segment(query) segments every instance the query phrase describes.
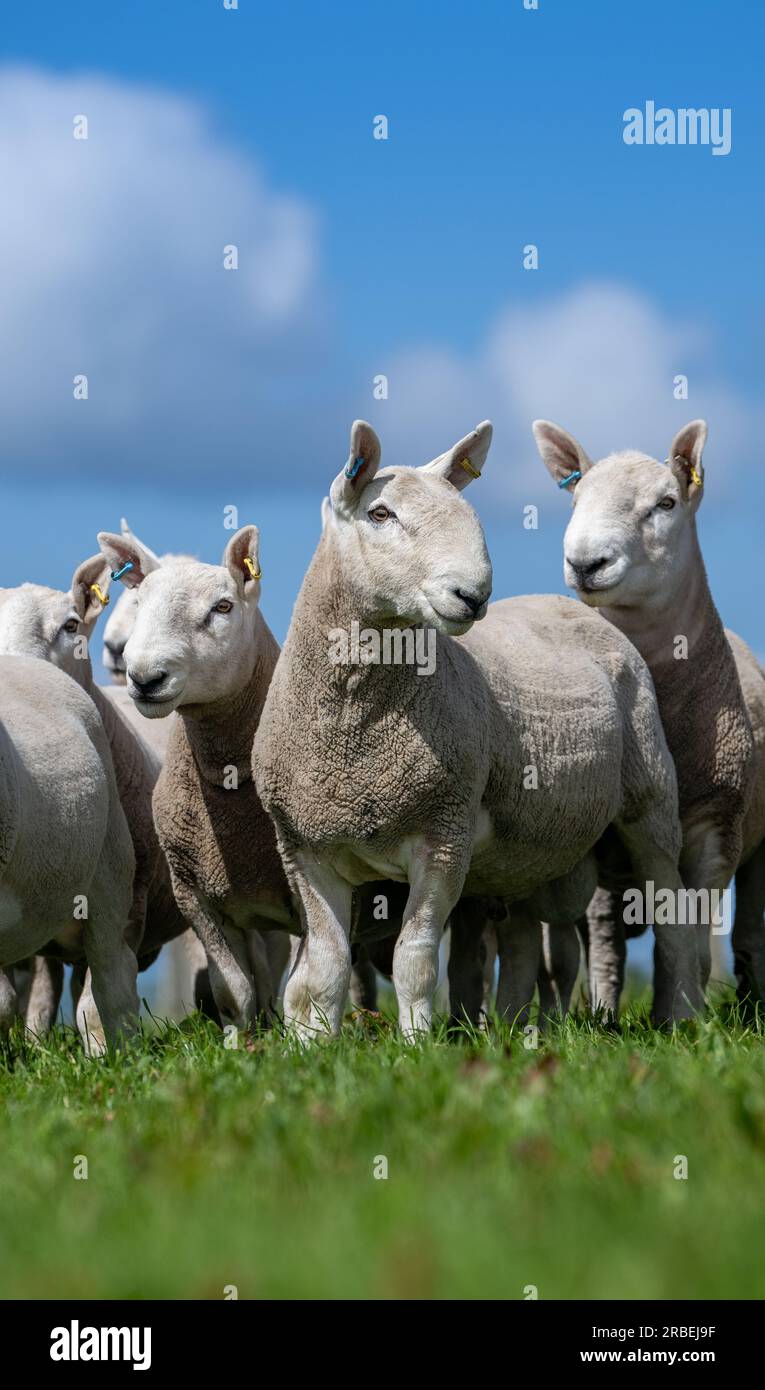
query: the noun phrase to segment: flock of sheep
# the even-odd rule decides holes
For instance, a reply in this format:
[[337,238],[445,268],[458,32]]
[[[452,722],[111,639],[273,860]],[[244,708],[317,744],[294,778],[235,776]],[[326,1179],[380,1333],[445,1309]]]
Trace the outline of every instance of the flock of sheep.
[[[441,940],[448,925],[450,1015],[477,1025],[486,1018],[498,954],[497,1014],[525,1021],[537,986],[543,1015],[567,1009],[585,941],[591,1005],[617,1015],[625,962],[625,889],[671,899],[737,884],[732,940],[739,997],[751,1006],[765,1001],[765,675],[746,645],[723,627],[708,586],[694,521],[703,492],[704,422],[694,421],[677,434],[663,463],[637,452],[616,453],[594,465],[566,431],[541,420],[533,428],[543,463],[575,505],[564,540],[565,578],[583,602],[552,595],[490,600],[493,572],[479,519],[462,493],[481,476],[493,435],[488,421],[424,467],[381,467],[380,441],[368,423],[353,424],[349,461],[332,483],[319,544],[303,582],[282,652],[259,611],[261,574],[255,525],[232,535],[219,566],[152,552],[129,531],[99,534],[99,553],[78,566],[68,593],[29,584],[0,592],[0,1032],[22,1011],[31,1033],[43,1033],[58,1015],[65,963],[72,963],[77,1023],[88,1051],[102,1051],[138,1027],[137,974],[175,937],[187,942],[197,1000],[223,1023],[246,1029],[273,1018],[282,987],[284,1025],[301,1041],[339,1031],[348,996],[374,1007],[377,969],[393,978],[402,1032],[410,1038],[431,1028]],[[710,924],[671,921],[654,913],[655,940],[654,1021],[669,1025],[701,1010],[710,970]],[[117,684],[95,685],[87,645],[114,583],[126,586],[105,627],[104,659]],[[435,663],[426,673],[407,657],[406,635],[424,628],[435,641]],[[367,640],[348,660],[339,660],[330,638],[354,630]],[[379,634],[393,635],[394,660],[379,660]]]

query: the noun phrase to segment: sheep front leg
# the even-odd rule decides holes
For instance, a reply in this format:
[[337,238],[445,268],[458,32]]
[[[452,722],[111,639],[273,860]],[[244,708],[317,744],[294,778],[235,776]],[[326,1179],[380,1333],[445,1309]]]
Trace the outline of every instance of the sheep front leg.
[[466,870],[451,870],[433,862],[428,855],[414,854],[410,874],[410,887],[401,930],[394,950],[393,967],[393,980],[398,1002],[399,1025],[406,1038],[411,1041],[431,1029],[434,996],[438,978],[439,948],[446,923],[460,896]]
[[296,952],[284,995],[284,1021],[299,1041],[306,1042],[328,1034],[332,1036],[339,1034],[351,973],[351,954],[349,942],[352,910],[352,887],[330,867],[305,854],[299,854],[290,865],[289,878],[301,901],[306,932]]
[[[200,941],[208,966],[209,981],[216,1009],[223,1024],[229,1023],[245,1032],[258,1023],[258,1001],[244,931],[226,922],[221,912],[199,893],[195,887],[184,882],[172,875],[172,884],[177,907]],[[197,958],[201,963],[201,951]]]

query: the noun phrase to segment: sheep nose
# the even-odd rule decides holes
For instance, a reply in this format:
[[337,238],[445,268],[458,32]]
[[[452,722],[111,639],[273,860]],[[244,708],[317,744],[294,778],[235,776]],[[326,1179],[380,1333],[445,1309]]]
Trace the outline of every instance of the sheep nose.
[[490,588],[486,588],[476,591],[470,591],[460,588],[454,588],[454,594],[474,615],[487,602],[491,592]]
[[115,657],[120,657],[124,651],[125,642],[120,642],[116,643],[104,638],[104,647]]
[[587,581],[595,575],[607,562],[607,557],[603,556],[593,560],[579,561],[575,561],[567,557],[567,563],[576,575],[579,585],[586,587]]
[[166,679],[167,672],[162,671],[152,676],[140,680],[130,671],[127,672],[132,685],[139,694],[143,697],[149,696],[156,692]]

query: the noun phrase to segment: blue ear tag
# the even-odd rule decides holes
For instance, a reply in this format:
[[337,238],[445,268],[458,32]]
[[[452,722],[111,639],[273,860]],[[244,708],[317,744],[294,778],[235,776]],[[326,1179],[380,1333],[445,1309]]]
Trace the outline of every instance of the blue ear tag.
[[128,571],[132,570],[134,566],[133,562],[128,561],[117,571],[111,573],[111,578],[115,581],[119,579]]
[[571,482],[580,479],[582,475],[580,470],[575,470],[568,476],[557,483],[560,490],[565,487]]
[[353,480],[366,460],[362,457],[357,457],[353,462],[349,462],[345,467],[344,472],[345,477],[350,480]]

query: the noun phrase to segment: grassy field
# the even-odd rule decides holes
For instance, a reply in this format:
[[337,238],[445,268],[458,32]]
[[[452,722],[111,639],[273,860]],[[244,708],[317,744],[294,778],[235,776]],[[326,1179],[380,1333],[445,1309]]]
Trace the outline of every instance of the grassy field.
[[[62,1028],[44,1045],[16,1044],[0,1064],[0,1292],[2,1298],[223,1298],[225,1286],[236,1285],[239,1298],[522,1298],[531,1284],[542,1298],[765,1298],[765,1050],[762,1033],[745,1027],[722,1001],[710,1019],[667,1038],[654,1033],[637,1003],[627,1011],[621,1037],[597,1031],[584,1016],[570,1019],[533,1051],[519,1035],[404,1046],[387,1019],[348,1021],[341,1040],[295,1054],[275,1035],[227,1051],[218,1030],[198,1017],[164,1027],[117,1060],[87,1062],[71,1032]],[[88,1180],[74,1179],[77,1155],[88,1159]],[[687,1157],[688,1180],[675,1178],[677,1155]]]

